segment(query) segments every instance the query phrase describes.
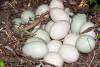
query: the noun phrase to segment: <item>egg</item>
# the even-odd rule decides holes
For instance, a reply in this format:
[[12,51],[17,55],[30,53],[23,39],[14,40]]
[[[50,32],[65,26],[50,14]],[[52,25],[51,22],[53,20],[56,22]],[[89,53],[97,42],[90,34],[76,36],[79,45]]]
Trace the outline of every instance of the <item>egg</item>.
[[[38,29],[34,34],[35,34],[34,37],[38,37],[42,39],[47,43],[51,40],[49,34],[49,33],[42,29]],[[34,31],[34,30],[33,29],[33,31]]]
[[18,26],[20,26],[23,22],[24,21],[20,18],[15,18],[14,20],[13,18],[13,22],[12,20],[13,24],[14,24]]
[[50,32],[50,30],[52,26],[54,23],[52,20],[50,21],[46,24],[45,29],[47,32]]
[[59,40],[64,38],[68,33],[70,29],[70,24],[65,21],[59,21],[56,23],[54,23],[50,31],[50,35],[52,39]]
[[72,63],[77,61],[79,57],[79,52],[78,51],[74,46],[70,45],[62,45],[62,46],[59,51],[59,53],[63,59],[66,63]]
[[52,64],[58,67],[62,67],[64,62],[63,61],[62,57],[58,54],[55,52],[50,52],[44,57],[44,61],[48,63]]
[[[80,32],[81,34],[83,32],[90,27],[93,27],[95,25],[91,22],[88,22],[86,23],[81,27]],[[94,29],[86,33],[83,34],[88,35],[89,35],[95,38],[96,36],[96,32],[95,34]]]
[[39,16],[44,13],[48,11],[49,11],[49,6],[47,4],[43,4],[39,6],[36,11],[36,16]]
[[33,22],[35,18],[35,14],[30,10],[26,10],[24,11],[23,11],[21,15],[21,19],[24,21],[23,24],[30,23],[32,23],[32,20]]
[[86,15],[84,14],[78,14],[74,16],[71,24],[71,31],[74,33],[79,33],[80,31],[80,27],[81,29],[82,25],[86,23]]
[[[26,44],[22,47],[22,51],[26,56],[30,56],[35,59],[40,59],[44,57],[48,52],[48,49],[45,43],[40,41],[36,41]],[[41,53],[41,51],[42,51],[42,52]]]
[[63,44],[59,41],[55,40],[51,40],[47,45],[49,50],[49,52],[58,52],[58,51],[62,45]]
[[49,7],[51,8],[49,9],[56,8],[64,9],[64,6],[62,1],[58,0],[52,0],[50,3]]
[[69,15],[63,10],[59,8],[54,8],[50,9],[50,16],[53,21],[56,22],[59,20],[65,20],[69,22],[70,22]]
[[75,33],[71,33],[67,35],[64,39],[63,44],[69,44],[75,46],[76,44],[76,40],[78,39],[79,35]]
[[45,41],[38,37],[31,37],[27,39],[25,43],[26,44],[36,41],[43,42]]
[[96,42],[94,38],[92,36],[86,35],[82,35],[77,39],[76,44],[76,48],[82,53],[88,53],[92,51],[95,47]]

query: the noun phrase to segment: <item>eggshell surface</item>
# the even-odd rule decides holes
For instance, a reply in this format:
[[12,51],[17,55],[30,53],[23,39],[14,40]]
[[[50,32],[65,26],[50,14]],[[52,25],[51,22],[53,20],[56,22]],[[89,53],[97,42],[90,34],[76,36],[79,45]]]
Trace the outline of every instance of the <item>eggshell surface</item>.
[[38,29],[34,34],[36,35],[33,37],[38,37],[42,39],[47,43],[51,40],[49,34],[49,33],[42,29]]
[[51,8],[49,9],[56,8],[64,9],[64,6],[62,1],[58,0],[52,0],[50,3],[49,7]]
[[50,31],[50,35],[52,39],[59,40],[65,37],[68,33],[70,29],[70,24],[65,21],[59,21],[56,23],[54,23]]
[[[41,42],[37,41],[38,42],[34,41],[36,42],[33,42],[26,44],[22,47],[22,51],[26,56],[30,56],[35,59],[39,59],[44,57],[48,52],[48,49],[45,43],[43,42]],[[41,53],[41,51],[42,51],[42,52]]]
[[70,22],[69,16],[64,10],[57,8],[52,8],[50,11],[50,16],[53,21],[57,22],[59,20],[65,20],[69,22]]
[[44,13],[48,11],[49,11],[49,6],[47,4],[43,4],[39,6],[36,11],[36,15],[39,16]]
[[49,50],[49,52],[58,52],[58,51],[62,45],[63,44],[59,41],[55,40],[51,40],[47,45]]
[[96,42],[95,41],[93,37],[88,35],[81,35],[78,39],[76,43],[76,48],[82,53],[88,53],[92,51],[95,47]]
[[28,38],[25,43],[26,44],[36,41],[38,41],[41,42],[39,41],[43,42],[45,41],[40,38],[36,37],[30,37],[32,38]]
[[63,61],[62,57],[57,53],[53,52],[48,53],[44,58],[44,61],[54,65],[58,67],[62,67],[64,62]]
[[86,15],[84,14],[78,14],[74,16],[71,24],[71,31],[74,33],[79,33],[82,26],[82,25],[86,23]]
[[79,57],[79,55],[78,51],[74,46],[70,45],[64,45],[60,48],[59,53],[62,57],[65,62],[68,63],[72,63],[77,61]]
[[69,44],[75,46],[76,44],[76,40],[78,39],[79,35],[75,33],[71,33],[67,35],[64,39],[63,44]]
[[52,21],[50,21],[46,24],[45,29],[47,32],[50,32],[50,29],[53,27],[51,26],[55,23]]
[[23,11],[21,15],[21,19],[24,21],[23,24],[29,23],[33,23],[32,22],[35,18],[35,14],[30,10],[27,10]]

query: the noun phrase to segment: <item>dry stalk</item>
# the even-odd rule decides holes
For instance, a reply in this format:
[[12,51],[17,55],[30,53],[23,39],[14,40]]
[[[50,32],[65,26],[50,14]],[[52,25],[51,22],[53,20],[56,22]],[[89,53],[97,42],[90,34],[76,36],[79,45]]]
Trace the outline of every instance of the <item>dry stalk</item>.
[[94,59],[96,54],[95,55],[95,50],[93,53],[93,56],[88,66],[89,67],[91,67],[91,65]]
[[48,18],[43,17],[49,13],[50,12],[47,12],[43,14],[34,21],[32,22],[34,23],[32,23],[27,26],[23,26],[22,29],[20,28],[18,29],[21,29],[21,31],[25,31],[29,30],[33,28],[43,21],[47,19]]

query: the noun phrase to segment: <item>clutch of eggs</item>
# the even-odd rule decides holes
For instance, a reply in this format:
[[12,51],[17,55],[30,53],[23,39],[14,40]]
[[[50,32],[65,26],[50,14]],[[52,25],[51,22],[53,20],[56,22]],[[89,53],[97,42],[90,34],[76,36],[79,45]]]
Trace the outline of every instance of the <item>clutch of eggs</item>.
[[13,22],[18,25],[23,24],[25,24],[31,21],[29,20],[30,18],[33,22],[36,14],[36,17],[39,16],[44,13],[48,11],[49,11],[50,21],[43,25],[42,29],[40,24],[40,27],[39,25],[30,32],[35,35],[27,39],[22,48],[22,52],[27,56],[30,56],[35,59],[39,59],[43,58],[44,61],[48,63],[52,64],[59,67],[63,67],[64,62],[68,63],[72,63],[77,61],[79,58],[79,54],[82,53],[88,53],[92,51],[95,47],[96,41],[95,43],[95,38],[96,34],[95,34],[94,30],[92,30],[86,33],[80,34],[80,33],[84,31],[90,27],[92,27],[95,25],[91,22],[88,22],[86,14],[82,14],[78,13],[79,14],[73,15],[75,14],[69,11],[71,10],[67,7],[65,10],[64,7],[63,2],[60,0],[52,0],[49,5],[45,4],[40,5],[37,9],[36,8],[35,14],[31,11],[26,11],[22,12],[21,17],[22,18],[16,18]]

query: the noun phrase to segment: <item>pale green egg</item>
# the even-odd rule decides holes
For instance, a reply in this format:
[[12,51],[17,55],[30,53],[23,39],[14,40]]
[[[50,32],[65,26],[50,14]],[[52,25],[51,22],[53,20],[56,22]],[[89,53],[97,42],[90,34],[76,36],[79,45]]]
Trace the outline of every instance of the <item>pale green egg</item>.
[[12,19],[14,20],[12,21],[14,25],[18,25],[18,26],[22,24],[24,21],[20,18],[14,18],[16,19]]
[[81,35],[77,40],[76,44],[76,48],[82,53],[88,53],[92,51],[95,47],[96,41],[95,40],[92,36],[86,35]]
[[22,48],[22,52],[27,56],[30,56],[35,59],[40,59],[44,57],[48,52],[48,48],[45,43],[46,42],[37,41],[33,41],[33,42],[25,44]]
[[29,23],[33,23],[31,22],[34,21],[35,17],[35,14],[30,10],[26,10],[22,12],[21,17],[21,19],[25,22],[23,24]]
[[79,33],[80,31],[81,26],[85,23],[86,23],[86,15],[84,14],[78,14],[74,16],[72,20],[71,27],[71,31],[74,33]]
[[46,31],[42,29],[38,29],[35,33],[33,29],[32,33],[36,34],[35,35],[34,37],[38,37],[42,39],[47,43],[51,40],[50,37],[49,33]]

